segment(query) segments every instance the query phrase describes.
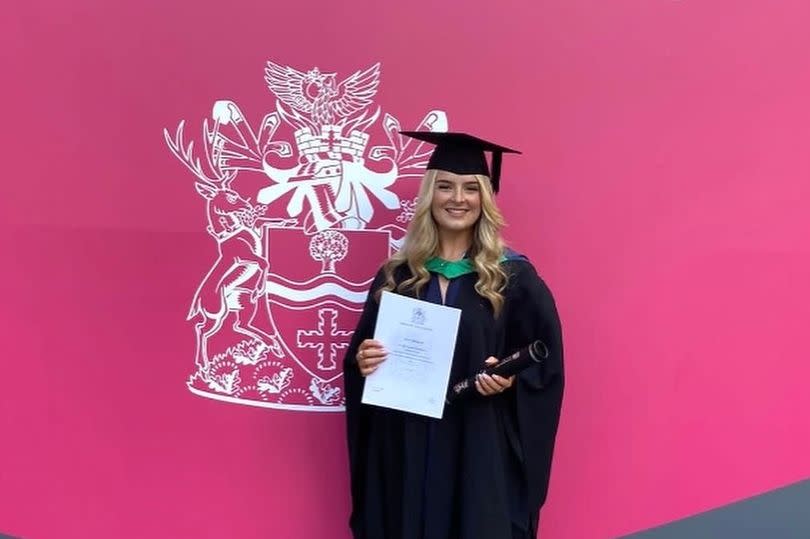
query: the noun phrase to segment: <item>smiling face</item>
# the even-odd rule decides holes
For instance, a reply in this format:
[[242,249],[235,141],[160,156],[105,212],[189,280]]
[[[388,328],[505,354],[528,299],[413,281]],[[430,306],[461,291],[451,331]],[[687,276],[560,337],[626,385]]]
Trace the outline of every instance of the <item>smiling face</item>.
[[462,175],[440,170],[437,174],[434,182],[431,206],[431,212],[440,233],[452,233],[467,232],[471,234],[476,223],[481,215],[481,187],[475,175]]

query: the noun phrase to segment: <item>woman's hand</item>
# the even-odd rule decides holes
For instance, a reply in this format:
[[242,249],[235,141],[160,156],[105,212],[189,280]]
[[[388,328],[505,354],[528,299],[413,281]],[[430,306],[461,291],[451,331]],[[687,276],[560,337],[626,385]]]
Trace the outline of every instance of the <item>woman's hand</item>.
[[[479,374],[476,379],[475,386],[478,392],[484,396],[488,396],[500,393],[511,387],[514,381],[515,376],[514,375],[508,378],[504,378],[500,376],[496,375]],[[487,367],[494,365],[500,360],[494,357],[489,357],[485,362]]]
[[360,344],[356,358],[358,367],[362,376],[367,376],[375,371],[378,367],[387,357],[387,352],[379,342],[371,339],[366,339]]

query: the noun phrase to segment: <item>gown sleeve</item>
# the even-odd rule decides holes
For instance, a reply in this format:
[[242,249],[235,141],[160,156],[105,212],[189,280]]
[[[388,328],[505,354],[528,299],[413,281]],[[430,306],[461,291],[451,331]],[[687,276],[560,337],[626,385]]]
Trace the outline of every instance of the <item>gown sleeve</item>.
[[343,360],[343,371],[345,407],[352,505],[350,520],[350,528],[358,535],[361,517],[358,513],[358,508],[362,507],[361,500],[364,482],[361,463],[365,460],[364,452],[366,447],[368,411],[361,403],[364,382],[357,365],[356,357],[360,344],[366,339],[373,337],[378,311],[378,303],[375,297],[375,292],[384,282],[384,275],[381,269],[372,283],[361,315]]
[[548,357],[541,363],[527,369],[518,375],[516,382],[514,410],[527,486],[528,509],[534,514],[543,504],[547,494],[553,453],[560,416],[564,384],[563,350],[561,325],[552,293],[527,260],[511,262],[511,274],[505,308],[507,317],[506,338],[507,353],[511,353],[537,339],[542,339],[549,351]]

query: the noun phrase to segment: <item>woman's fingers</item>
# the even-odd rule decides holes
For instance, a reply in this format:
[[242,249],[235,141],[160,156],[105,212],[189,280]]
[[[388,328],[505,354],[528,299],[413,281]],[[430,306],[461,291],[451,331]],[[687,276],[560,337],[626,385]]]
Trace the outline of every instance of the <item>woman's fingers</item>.
[[512,386],[514,379],[514,375],[508,378],[505,378],[498,375],[493,375],[492,377],[495,382],[503,389],[507,389]]
[[363,376],[367,376],[376,370],[379,366],[379,364],[383,362],[385,358],[378,358],[374,360],[369,360],[363,361],[358,364],[360,371]]
[[387,352],[378,341],[366,338],[360,346],[356,358],[359,370],[364,377],[375,371],[379,365],[387,356]]
[[513,385],[514,376],[507,378],[502,377],[498,375],[479,374],[475,383],[477,391],[483,395],[487,396],[501,393]]
[[[500,388],[489,375],[479,374],[476,378],[476,383],[475,381],[476,389],[483,395],[488,396],[499,392]],[[485,364],[488,368],[498,362],[497,358],[490,356],[485,360]]]
[[365,339],[361,344],[359,348],[361,350],[362,350],[366,348],[383,348],[383,344],[378,341],[371,339]]
[[484,374],[478,374],[476,382],[476,389],[482,394],[487,396],[495,394],[500,392],[500,388],[497,383],[493,380],[491,376]]

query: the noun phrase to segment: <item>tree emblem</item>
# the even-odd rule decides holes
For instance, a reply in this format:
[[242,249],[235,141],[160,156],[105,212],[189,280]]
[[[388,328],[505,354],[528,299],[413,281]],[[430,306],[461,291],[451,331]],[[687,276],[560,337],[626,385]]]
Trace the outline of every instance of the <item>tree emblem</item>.
[[310,254],[314,260],[322,262],[322,272],[335,273],[335,263],[344,259],[348,252],[349,243],[347,237],[343,234],[334,230],[325,230],[315,235],[310,242],[309,247]]

